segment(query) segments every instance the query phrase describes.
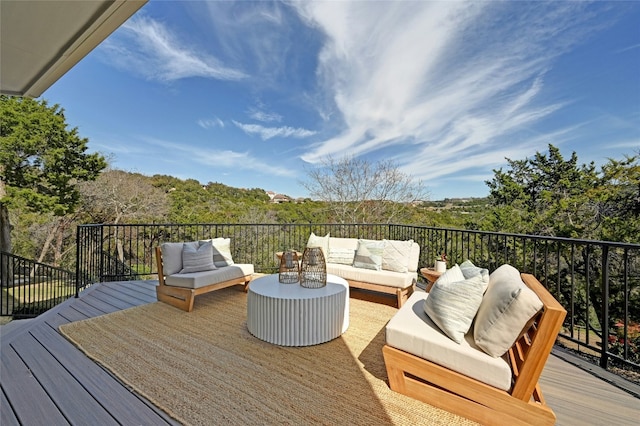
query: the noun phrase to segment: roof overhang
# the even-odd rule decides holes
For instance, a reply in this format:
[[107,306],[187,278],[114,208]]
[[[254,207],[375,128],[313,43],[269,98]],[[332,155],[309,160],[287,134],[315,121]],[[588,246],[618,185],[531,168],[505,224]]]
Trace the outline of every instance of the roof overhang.
[[0,93],[9,95],[33,97],[38,97],[143,6],[149,0],[88,0],[76,1],[44,0],[0,0]]

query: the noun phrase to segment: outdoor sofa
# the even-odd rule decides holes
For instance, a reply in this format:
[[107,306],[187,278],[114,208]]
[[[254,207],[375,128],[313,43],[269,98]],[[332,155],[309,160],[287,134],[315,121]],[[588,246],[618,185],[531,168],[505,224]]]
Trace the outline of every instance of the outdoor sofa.
[[417,279],[417,274],[420,251],[420,246],[412,240],[373,240],[353,238],[342,238],[332,237],[328,234],[324,236],[317,236],[312,232],[307,243],[307,247],[320,247],[323,251],[326,262],[327,273],[339,276],[346,280],[350,287],[396,295],[398,307],[401,307],[413,292]]
[[254,274],[254,264],[238,264],[234,263],[231,255],[229,238],[216,238],[211,240],[171,243],[165,243],[156,248],[156,256],[159,284],[156,289],[158,300],[169,304],[189,312],[193,310],[195,296],[212,291],[240,284],[244,285],[245,292]]
[[468,278],[470,269],[459,268],[464,271],[462,281],[448,270],[434,285],[430,292],[415,292],[386,326],[386,344],[382,349],[391,389],[483,424],[492,425],[554,425],[556,418],[551,408],[546,405],[538,381],[567,312],[533,275],[520,273],[510,265],[502,265],[487,278],[487,270],[482,270],[481,278]]

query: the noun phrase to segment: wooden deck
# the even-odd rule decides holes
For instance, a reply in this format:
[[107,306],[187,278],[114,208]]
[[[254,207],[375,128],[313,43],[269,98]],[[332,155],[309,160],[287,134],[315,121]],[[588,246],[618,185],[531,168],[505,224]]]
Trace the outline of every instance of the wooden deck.
[[[13,322],[0,328],[1,363],[0,368],[0,422],[1,426],[18,425],[117,424],[172,425],[177,423],[144,399],[130,390],[117,379],[86,357],[56,331],[59,325],[155,301],[155,280],[98,284],[85,291],[79,299],[71,299],[54,309],[33,320]],[[546,399],[557,415],[559,425],[633,425],[637,424],[640,417],[640,386],[632,384],[591,365],[585,365],[592,373],[573,365],[582,363],[571,356],[555,350],[544,370],[541,385]],[[598,379],[594,374],[603,375],[607,380]],[[619,383],[616,387],[608,382]]]

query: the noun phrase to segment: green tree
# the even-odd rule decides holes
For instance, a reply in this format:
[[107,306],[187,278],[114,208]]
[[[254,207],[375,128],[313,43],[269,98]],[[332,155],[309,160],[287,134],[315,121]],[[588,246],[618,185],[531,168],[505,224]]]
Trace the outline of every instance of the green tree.
[[588,238],[598,226],[596,214],[598,201],[594,199],[594,192],[600,180],[594,164],[578,165],[578,157],[574,151],[568,161],[564,159],[558,148],[549,144],[549,155],[537,152],[534,157],[524,160],[515,160],[507,159],[510,169],[506,170],[494,170],[495,176],[492,180],[486,182],[490,189],[490,198],[495,209],[489,221],[489,227],[493,230],[507,232],[532,233],[537,235],[558,236],[574,238]]
[[[579,166],[576,152],[568,160],[564,160],[558,148],[549,144],[549,155],[538,153],[530,159],[516,161],[507,159],[510,168],[505,171],[496,169],[494,179],[487,182],[493,207],[491,214],[479,228],[505,232],[513,232],[596,240],[604,240],[637,243],[640,232],[640,167],[637,156],[628,156],[622,161],[610,159],[598,172],[593,163]],[[610,324],[600,324],[601,330],[608,330],[616,320],[624,317],[627,308],[630,318],[638,318],[640,302],[637,279],[631,277],[627,294],[629,305],[625,308],[624,273],[626,267],[633,271],[638,269],[637,265],[624,265],[624,252],[613,248],[608,252],[610,301]],[[583,283],[576,282],[577,287],[582,285],[582,304],[588,299],[596,313],[602,310],[602,290],[599,286],[603,272],[602,258],[596,253],[590,253],[587,246],[582,246],[575,255],[582,260],[575,262],[577,272],[590,277],[592,284],[587,291]],[[567,282],[567,270],[563,267],[574,254],[557,252],[548,255],[557,257],[558,277],[548,277],[555,282]],[[571,297],[567,290],[563,289],[563,298]],[[584,313],[584,304],[575,310]]]
[[11,225],[9,221],[8,209],[14,206],[20,206],[36,213],[51,214],[60,218],[74,211],[80,200],[80,194],[77,188],[79,182],[95,179],[107,164],[103,156],[97,153],[87,153],[88,139],[79,137],[77,128],[68,129],[63,109],[59,105],[49,106],[46,100],[37,101],[29,98],[10,97],[2,95],[0,99],[0,183],[0,249],[11,253]]

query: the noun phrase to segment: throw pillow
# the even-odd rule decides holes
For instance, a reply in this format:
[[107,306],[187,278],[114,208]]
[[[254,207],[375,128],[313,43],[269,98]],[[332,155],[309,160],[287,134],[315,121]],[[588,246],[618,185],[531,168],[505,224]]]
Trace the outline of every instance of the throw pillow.
[[382,260],[382,269],[397,272],[404,273],[408,272],[408,264],[412,246],[413,244],[413,240],[404,241],[388,240],[384,240],[384,250]]
[[486,284],[483,291],[486,291],[489,281],[489,273],[488,269],[478,267],[473,264],[469,259],[460,264],[460,269],[465,278],[469,278],[478,274],[482,275],[483,281]]
[[341,264],[352,265],[354,260],[355,250],[346,248],[333,248],[329,247],[329,256],[327,261],[328,263]]
[[465,279],[459,266],[455,265],[440,276],[431,289],[424,303],[423,308],[425,312],[440,329],[449,337],[457,343],[461,343],[470,328],[481,302],[486,285],[481,273]]
[[234,264],[231,253],[230,246],[230,238],[224,238],[221,237],[206,241],[211,241],[213,248],[213,259],[215,266],[219,268],[232,265]]
[[327,259],[329,255],[329,241],[330,235],[329,233],[323,237],[317,236],[312,232],[308,240],[306,248],[316,247],[320,247],[322,249],[325,259]]
[[474,339],[477,345],[490,355],[496,358],[504,355],[520,336],[524,328],[543,305],[537,295],[524,284],[517,269],[510,265],[505,264],[494,271],[490,276],[488,287],[478,311],[474,326]]
[[375,270],[379,271],[382,270],[382,258],[385,245],[385,241],[369,240],[359,239],[357,248],[353,263],[353,267]]
[[217,269],[213,261],[213,247],[210,241],[201,244],[198,246],[192,243],[187,243],[183,244],[182,257],[182,268],[179,273],[192,273]]

